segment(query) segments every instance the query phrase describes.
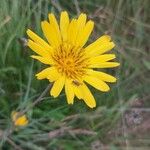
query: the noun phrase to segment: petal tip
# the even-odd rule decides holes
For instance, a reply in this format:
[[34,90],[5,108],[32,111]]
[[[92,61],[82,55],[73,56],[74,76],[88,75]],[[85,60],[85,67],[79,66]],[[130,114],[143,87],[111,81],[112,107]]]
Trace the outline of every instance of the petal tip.
[[91,104],[93,105],[87,105],[92,109],[96,107],[96,103]]
[[107,34],[103,35],[108,42],[111,41],[111,36]]
[[90,26],[94,26],[94,21],[90,20],[87,22],[92,25]]
[[115,46],[115,43],[113,42],[109,42],[112,44],[112,48],[116,47]]
[[67,104],[72,105],[73,105],[73,102],[70,102]]
[[50,90],[50,95],[54,97],[54,98],[58,97],[51,91]]
[[61,14],[68,14],[67,11],[63,10],[62,12],[61,10]]
[[35,76],[38,80],[42,80],[44,78],[41,77],[39,73],[35,74]]
[[27,34],[27,35],[32,31],[29,29],[28,28],[26,32]]
[[35,55],[32,55],[29,57],[34,58],[35,58]]
[[115,77],[112,81],[112,82],[116,82],[117,80]]
[[116,62],[116,66],[115,67],[121,66],[120,65],[120,63]]

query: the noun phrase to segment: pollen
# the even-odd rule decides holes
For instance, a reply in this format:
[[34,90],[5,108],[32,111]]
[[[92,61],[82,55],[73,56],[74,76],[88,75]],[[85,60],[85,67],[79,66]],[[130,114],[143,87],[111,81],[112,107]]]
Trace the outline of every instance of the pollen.
[[64,42],[65,43],[61,44],[59,48],[57,49],[52,57],[54,61],[54,65],[55,65],[59,73],[60,73],[71,79],[77,79],[82,78],[82,76],[86,73],[85,70],[88,66],[89,62],[87,57],[86,56],[84,52],[84,49],[79,47],[76,47],[68,43]]

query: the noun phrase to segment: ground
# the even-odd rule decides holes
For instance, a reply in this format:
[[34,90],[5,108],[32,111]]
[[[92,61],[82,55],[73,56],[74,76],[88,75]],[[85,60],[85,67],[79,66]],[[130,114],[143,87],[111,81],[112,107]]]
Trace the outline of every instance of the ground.
[[[150,80],[149,76],[150,64],[149,59],[150,53],[149,48],[150,29],[149,18],[150,10],[149,12],[150,0],[69,0],[71,1],[61,0],[1,0],[0,11],[0,145],[1,149],[8,150],[14,149],[23,150],[47,150],[45,149],[63,150],[86,149],[92,150],[107,149],[113,150],[126,149],[130,150],[137,149],[147,150],[150,146],[150,133],[149,135],[150,123],[149,117],[150,111],[150,93]],[[117,84],[111,84],[111,91],[107,93],[103,93],[91,88],[95,96],[98,106],[94,109],[87,108],[82,101],[76,99],[74,105],[67,105],[64,92],[56,99],[50,97],[48,92],[43,98],[41,102],[32,107],[32,105],[36,99],[48,85],[47,80],[38,81],[34,75],[38,71],[42,70],[45,66],[38,62],[33,60],[29,57],[32,53],[26,45],[26,30],[30,28],[43,37],[40,25],[40,21],[46,19],[49,12],[53,12],[58,17],[62,10],[67,10],[71,17],[75,17],[82,12],[86,13],[89,19],[92,19],[95,23],[94,31],[90,38],[89,43],[93,41],[103,34],[110,34],[116,46],[113,50],[117,57],[117,59],[121,64],[119,68],[105,70],[118,78]],[[29,120],[29,124],[25,127],[12,128],[11,112],[14,110],[23,110],[28,107],[29,108],[26,114]]]

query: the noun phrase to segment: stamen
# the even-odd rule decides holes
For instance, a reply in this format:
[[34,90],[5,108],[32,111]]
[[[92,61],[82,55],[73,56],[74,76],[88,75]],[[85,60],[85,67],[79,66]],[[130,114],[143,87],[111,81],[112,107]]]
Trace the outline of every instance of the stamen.
[[[84,49],[79,48],[65,42],[61,45],[60,46],[56,51],[52,57],[55,63],[55,65],[59,72],[68,77],[72,79],[77,79],[82,77],[85,73],[84,67],[85,69],[88,65],[88,58],[85,57],[84,53]],[[74,80],[75,82],[73,83],[77,84],[76,80]]]

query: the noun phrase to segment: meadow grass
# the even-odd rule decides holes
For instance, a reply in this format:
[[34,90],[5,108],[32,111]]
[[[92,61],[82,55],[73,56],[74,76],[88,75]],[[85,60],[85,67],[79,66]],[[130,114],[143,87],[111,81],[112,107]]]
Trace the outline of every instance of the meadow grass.
[[[0,5],[0,145],[1,149],[27,149],[31,150],[60,149],[70,150],[79,149],[85,150],[90,149],[94,150],[93,143],[98,141],[99,146],[109,146],[110,149],[117,150],[118,145],[127,148],[133,147],[140,142],[130,143],[132,137],[126,133],[126,123],[124,119],[124,110],[133,102],[138,99],[144,101],[144,108],[148,109],[150,105],[149,100],[150,83],[149,74],[150,67],[149,56],[149,35],[150,27],[148,15],[150,14],[149,8],[150,4],[150,0],[73,0],[67,1],[63,0],[1,0]],[[117,84],[111,84],[111,91],[107,93],[103,93],[91,88],[95,96],[98,106],[94,109],[89,109],[82,101],[76,100],[74,105],[67,105],[65,96],[63,91],[60,97],[54,99],[47,94],[43,101],[34,107],[28,110],[27,115],[29,119],[29,126],[17,129],[9,135],[11,124],[11,112],[14,110],[22,110],[32,104],[33,102],[47,86],[48,82],[43,80],[41,81],[36,80],[34,74],[46,67],[38,62],[34,61],[29,57],[32,53],[22,42],[21,38],[27,38],[26,31],[28,27],[43,37],[40,25],[41,20],[47,19],[47,13],[54,12],[58,17],[61,10],[67,10],[71,17],[75,17],[81,12],[87,13],[90,19],[94,20],[95,24],[95,28],[89,41],[89,43],[105,33],[110,34],[115,42],[116,46],[113,51],[117,55],[117,59],[122,65],[118,68],[105,70],[118,78]],[[116,124],[121,121],[122,126],[121,131],[119,136],[109,135],[112,130],[117,131]],[[140,146],[148,147],[150,145],[149,141],[145,139],[143,143],[142,141]],[[62,131],[57,135],[57,130]],[[146,139],[150,138],[148,134]]]

